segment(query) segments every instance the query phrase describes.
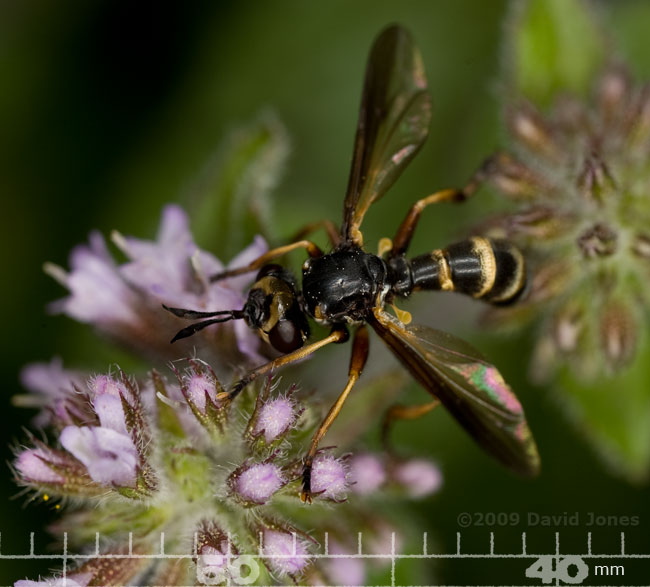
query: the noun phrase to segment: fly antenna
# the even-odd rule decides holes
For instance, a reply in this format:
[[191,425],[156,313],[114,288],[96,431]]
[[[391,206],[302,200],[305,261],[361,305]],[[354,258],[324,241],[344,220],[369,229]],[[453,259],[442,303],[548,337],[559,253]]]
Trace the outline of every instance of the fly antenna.
[[170,307],[163,304],[163,308],[178,317],[189,319],[202,319],[207,318],[182,329],[174,336],[170,342],[172,343],[180,339],[189,337],[206,327],[213,324],[226,322],[232,320],[240,319],[244,317],[243,311],[238,310],[234,310],[211,312],[196,311],[187,309]]

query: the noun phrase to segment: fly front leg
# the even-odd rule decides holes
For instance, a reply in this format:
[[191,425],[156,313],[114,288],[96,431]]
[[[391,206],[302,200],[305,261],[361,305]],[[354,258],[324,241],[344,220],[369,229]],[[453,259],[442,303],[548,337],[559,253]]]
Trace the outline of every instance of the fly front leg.
[[330,343],[344,342],[349,335],[346,329],[334,329],[328,336],[321,340],[298,349],[292,352],[277,358],[256,368],[251,371],[244,377],[235,383],[228,391],[216,394],[216,399],[220,401],[232,401],[244,388],[258,377],[275,369],[295,362],[311,354]]
[[340,412],[351,390],[358,380],[366,363],[369,349],[369,341],[368,332],[366,326],[360,326],[355,333],[354,338],[347,383],[344,389],[313,436],[309,450],[303,461],[303,486],[301,494],[302,503],[311,503],[312,499],[311,488],[311,477],[313,461],[318,449],[319,444]]
[[395,257],[403,254],[407,251],[423,210],[429,205],[444,202],[462,202],[471,197],[490,175],[493,165],[492,158],[488,158],[472,176],[467,185],[462,189],[447,189],[439,191],[419,200],[413,205],[400,225],[392,242],[392,247],[389,254],[390,257]]
[[213,282],[258,270],[272,260],[282,256],[294,250],[301,248],[306,249],[311,258],[323,256],[323,253],[319,247],[314,243],[308,240],[300,240],[290,244],[275,248],[268,251],[247,265],[242,267],[231,269],[211,276],[209,281]]
[[304,239],[309,235],[321,228],[324,229],[332,246],[337,247],[341,241],[340,231],[333,222],[327,219],[324,219],[319,221],[313,222],[306,225],[293,236],[292,241],[299,241]]

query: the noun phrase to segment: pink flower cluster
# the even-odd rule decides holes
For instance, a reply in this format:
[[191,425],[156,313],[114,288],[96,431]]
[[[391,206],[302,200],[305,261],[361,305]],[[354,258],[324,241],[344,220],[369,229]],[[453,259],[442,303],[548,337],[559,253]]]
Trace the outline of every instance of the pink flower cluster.
[[[215,283],[210,283],[210,276],[223,271],[225,266],[210,253],[202,250],[193,242],[186,213],[174,204],[164,209],[157,239],[150,241],[127,237],[115,232],[111,235],[114,243],[129,260],[119,265],[111,254],[102,235],[97,232],[92,233],[88,244],[75,247],[70,257],[70,272],[52,264],[46,264],[46,271],[70,291],[70,295],[52,304],[51,309],[96,327],[103,334],[150,359],[172,360],[184,354],[189,355],[196,346],[205,351],[204,357],[212,363],[225,364],[230,361],[262,361],[258,353],[259,341],[242,320],[204,330],[189,341],[181,341],[173,346],[168,343],[179,327],[178,319],[162,309],[162,305],[209,311],[241,309],[245,301],[243,289],[250,280],[250,276],[237,277]],[[256,237],[253,243],[233,259],[229,266],[240,267],[267,251],[267,245],[261,237]]]

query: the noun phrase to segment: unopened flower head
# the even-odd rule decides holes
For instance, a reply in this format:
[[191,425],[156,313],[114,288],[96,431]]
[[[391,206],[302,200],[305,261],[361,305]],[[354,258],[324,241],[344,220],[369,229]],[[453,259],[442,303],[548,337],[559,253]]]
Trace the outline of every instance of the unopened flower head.
[[558,365],[567,364],[582,378],[590,379],[622,369],[634,359],[640,336],[638,328],[650,306],[648,267],[650,256],[650,202],[647,197],[650,179],[645,163],[650,143],[650,86],[634,83],[624,66],[616,65],[606,69],[595,82],[591,100],[584,102],[567,95],[558,95],[553,106],[546,113],[524,100],[512,104],[506,113],[512,148],[489,159],[483,171],[489,183],[518,203],[519,210],[494,219],[485,228],[493,236],[509,238],[521,246],[527,255],[532,276],[529,293],[524,303],[510,310],[497,310],[492,315],[495,324],[510,319],[534,318],[538,320],[540,331],[533,372],[539,379],[550,378]]
[[314,460],[311,475],[311,484],[313,493],[327,499],[336,500],[344,499],[349,486],[347,465],[344,461],[329,454],[320,454]]
[[269,557],[270,564],[273,570],[283,575],[291,575],[296,576],[303,572],[310,562],[307,543],[304,538],[300,537],[294,532],[292,533],[271,528],[265,528],[262,533],[263,547],[264,554]]

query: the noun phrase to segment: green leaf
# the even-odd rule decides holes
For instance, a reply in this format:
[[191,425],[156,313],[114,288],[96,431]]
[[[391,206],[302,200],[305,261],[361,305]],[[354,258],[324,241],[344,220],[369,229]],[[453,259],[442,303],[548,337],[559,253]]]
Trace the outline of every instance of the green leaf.
[[248,125],[235,129],[221,143],[216,154],[208,164],[189,194],[189,203],[194,235],[201,246],[216,253],[224,259],[230,258],[251,242],[254,235],[261,234],[269,239],[272,228],[270,192],[275,188],[282,173],[289,153],[289,141],[285,128],[276,115],[266,112]]
[[606,377],[587,383],[578,380],[566,368],[559,377],[561,400],[570,415],[600,455],[615,472],[635,482],[646,480],[650,469],[650,368],[650,345],[647,339],[639,350],[633,363],[627,368],[614,376]]
[[605,37],[597,24],[593,10],[588,0],[529,0],[512,2],[512,17],[507,28],[506,61],[510,69],[507,76],[509,85],[514,86],[518,93],[540,106],[547,106],[558,91],[572,92],[584,97],[592,86],[594,76],[604,63],[606,55]]

